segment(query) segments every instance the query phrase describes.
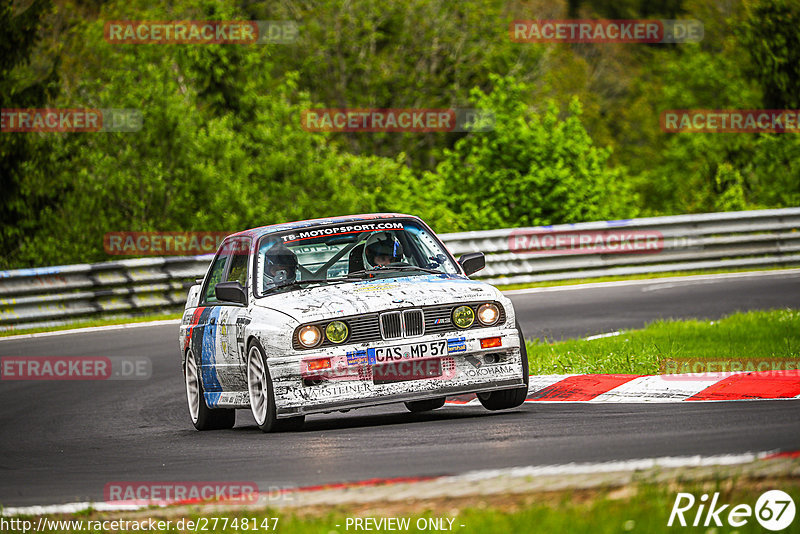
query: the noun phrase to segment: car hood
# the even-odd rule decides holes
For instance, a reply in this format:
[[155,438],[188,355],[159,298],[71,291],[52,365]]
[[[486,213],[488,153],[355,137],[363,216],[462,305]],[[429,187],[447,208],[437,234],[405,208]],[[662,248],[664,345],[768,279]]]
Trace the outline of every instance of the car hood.
[[301,323],[399,308],[403,308],[477,300],[499,300],[500,292],[489,284],[471,280],[461,275],[441,275],[420,275],[359,281],[320,286],[291,291],[256,299],[256,305],[277,310],[289,315]]

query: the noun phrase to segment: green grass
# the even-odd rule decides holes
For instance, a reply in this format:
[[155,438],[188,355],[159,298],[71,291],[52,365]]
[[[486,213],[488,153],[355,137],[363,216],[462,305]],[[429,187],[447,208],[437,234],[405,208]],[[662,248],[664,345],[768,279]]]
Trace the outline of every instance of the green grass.
[[78,320],[65,325],[48,327],[0,331],[0,337],[4,337],[36,333],[66,330],[100,326],[127,324],[153,321],[171,319],[181,319],[182,313],[163,313],[150,315],[134,317],[122,317]]
[[[465,501],[442,499],[432,502],[400,504],[381,503],[348,507],[304,509],[281,511],[262,510],[245,512],[214,513],[212,507],[203,512],[177,516],[161,510],[152,510],[150,515],[137,514],[138,518],[171,519],[170,532],[183,532],[189,529],[177,530],[175,526],[180,519],[189,519],[207,525],[207,532],[254,532],[252,528],[245,530],[230,527],[234,518],[248,518],[249,523],[263,524],[264,519],[270,518],[269,527],[275,525],[274,518],[278,518],[277,528],[257,531],[297,534],[342,534],[359,531],[347,526],[347,518],[409,518],[410,529],[397,532],[432,532],[416,528],[419,518],[438,518],[453,519],[451,532],[469,534],[522,532],[526,533],[615,534],[630,532],[655,533],[673,533],[677,531],[689,533],[732,532],[744,533],[765,532],[754,517],[747,518],[747,524],[734,529],[726,524],[727,514],[734,505],[743,504],[754,507],[759,496],[767,489],[780,489],[788,493],[796,502],[800,502],[800,482],[797,478],[732,484],[728,481],[708,482],[704,484],[661,486],[642,484],[616,489],[567,491],[520,495],[503,495],[469,498]],[[724,524],[722,528],[666,526],[678,491],[690,492],[697,497],[719,491],[718,505],[731,504],[720,517]],[[80,521],[110,519],[125,515],[96,514],[92,517],[81,517]],[[691,523],[697,510],[696,506],[683,516]],[[800,519],[796,518],[794,522],[785,532],[797,532],[796,527]],[[56,532],[83,532],[74,526]],[[140,532],[134,529],[124,529],[119,532]],[[10,532],[21,532],[21,529],[5,528]],[[223,528],[225,517],[228,521],[227,528]],[[388,532],[382,529],[372,532]],[[216,517],[216,528],[212,529]]]
[[511,284],[497,287],[504,291],[541,287],[549,287],[595,283],[616,281],[635,280],[645,280],[686,276],[707,275],[712,274],[735,273],[770,271],[774,271],[790,269],[795,269],[799,266],[793,265],[789,266],[748,268],[734,269],[718,269],[675,271],[652,273],[646,273],[634,275],[600,276],[600,277],[548,281],[520,284]]
[[706,359],[723,360],[793,358],[800,358],[800,310],[787,310],[759,311],[733,314],[718,321],[657,321],[640,330],[627,331],[618,336],[591,340],[568,340],[551,344],[544,340],[526,341],[531,374],[611,373],[658,374],[661,363],[668,359]]

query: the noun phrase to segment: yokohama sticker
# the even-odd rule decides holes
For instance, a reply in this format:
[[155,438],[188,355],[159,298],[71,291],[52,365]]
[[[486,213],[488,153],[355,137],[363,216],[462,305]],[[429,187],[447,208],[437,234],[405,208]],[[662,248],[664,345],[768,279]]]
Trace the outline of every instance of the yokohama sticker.
[[501,366],[490,366],[473,369],[467,369],[463,372],[467,377],[472,378],[499,375],[512,374],[516,373],[514,366],[508,365]]

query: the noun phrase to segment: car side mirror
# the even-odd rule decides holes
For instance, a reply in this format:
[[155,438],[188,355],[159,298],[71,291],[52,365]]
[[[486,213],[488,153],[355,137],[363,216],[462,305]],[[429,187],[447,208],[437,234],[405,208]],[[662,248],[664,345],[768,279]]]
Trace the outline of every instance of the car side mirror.
[[246,305],[247,299],[245,291],[239,281],[229,281],[227,282],[220,282],[215,287],[215,296],[219,301],[230,302]]
[[481,270],[485,267],[485,258],[484,253],[480,252],[475,253],[463,254],[458,260],[459,265],[460,264],[466,275],[470,275]]

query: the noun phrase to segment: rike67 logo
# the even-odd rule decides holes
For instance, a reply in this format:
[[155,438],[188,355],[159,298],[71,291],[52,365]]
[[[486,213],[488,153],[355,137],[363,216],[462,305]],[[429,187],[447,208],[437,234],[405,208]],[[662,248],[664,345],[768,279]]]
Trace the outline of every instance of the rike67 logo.
[[795,504],[791,496],[780,490],[769,490],[760,496],[753,507],[747,504],[738,504],[734,506],[719,503],[719,492],[714,493],[709,503],[709,494],[703,494],[698,501],[692,493],[678,493],[670,514],[667,526],[700,526],[707,527],[711,526],[722,527],[726,525],[733,527],[741,527],[748,523],[753,517],[763,528],[772,531],[781,531],[792,525],[796,512]]

